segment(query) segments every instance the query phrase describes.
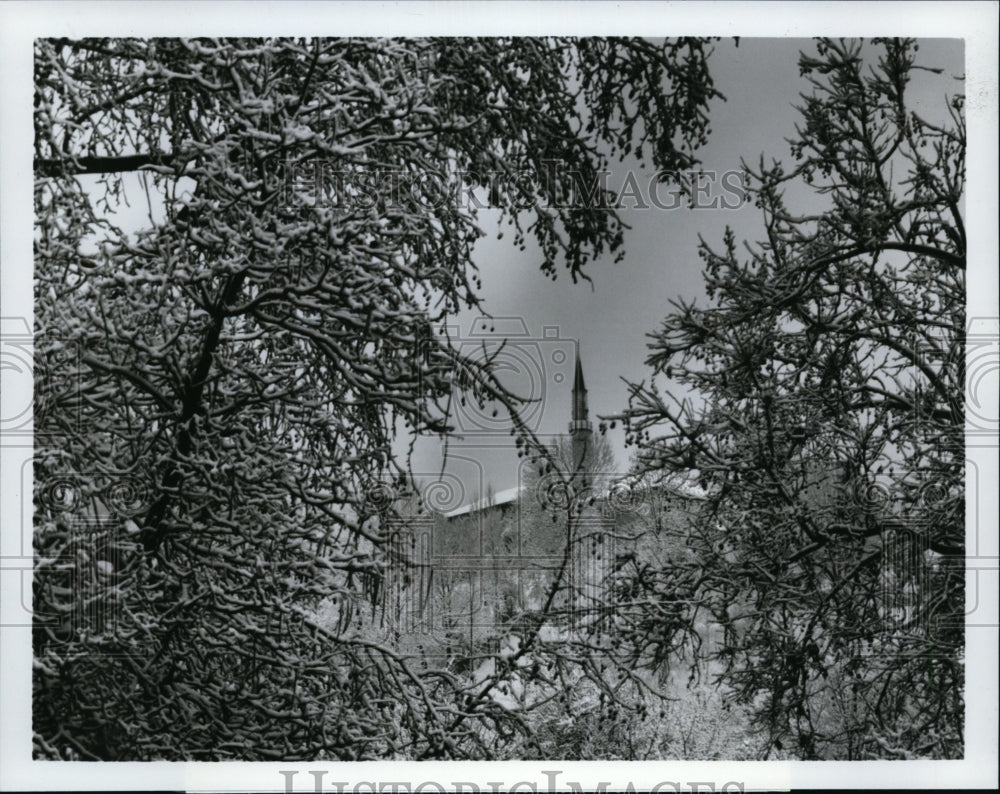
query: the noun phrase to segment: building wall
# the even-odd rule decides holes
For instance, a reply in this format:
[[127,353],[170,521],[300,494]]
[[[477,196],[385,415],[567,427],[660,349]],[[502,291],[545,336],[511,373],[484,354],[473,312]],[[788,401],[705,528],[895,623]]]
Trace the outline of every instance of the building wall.
[[[613,612],[612,581],[618,561],[631,553],[664,566],[688,553],[680,540],[701,503],[663,488],[626,497],[608,497],[580,506],[568,518],[566,508],[541,509],[528,496],[511,503],[489,507],[448,520],[440,516],[410,525],[411,534],[399,542],[399,563],[389,572],[385,592],[392,602],[388,611],[397,635],[423,636],[425,643],[449,649],[455,646],[485,652],[518,621],[541,612],[548,603],[547,621],[568,626],[609,618]],[[552,587],[562,571],[558,588]]]

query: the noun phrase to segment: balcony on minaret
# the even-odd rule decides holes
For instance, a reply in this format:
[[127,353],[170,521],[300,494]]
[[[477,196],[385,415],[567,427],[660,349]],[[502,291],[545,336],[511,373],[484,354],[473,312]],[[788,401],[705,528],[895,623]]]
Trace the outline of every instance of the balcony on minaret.
[[569,433],[572,435],[583,432],[589,433],[592,432],[592,423],[585,419],[575,419],[569,422]]

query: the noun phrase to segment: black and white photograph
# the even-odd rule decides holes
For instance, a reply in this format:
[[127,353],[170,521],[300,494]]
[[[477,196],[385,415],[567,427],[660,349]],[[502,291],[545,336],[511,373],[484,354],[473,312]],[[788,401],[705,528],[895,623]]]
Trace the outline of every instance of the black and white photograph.
[[553,791],[594,789],[747,791],[767,786],[846,784],[957,788],[996,786],[998,537],[997,3],[817,4],[818,24],[801,3],[538,3],[467,4],[209,3],[143,3],[9,4],[4,23],[2,380],[3,534],[2,704],[4,789],[108,776],[100,786],[295,791]]

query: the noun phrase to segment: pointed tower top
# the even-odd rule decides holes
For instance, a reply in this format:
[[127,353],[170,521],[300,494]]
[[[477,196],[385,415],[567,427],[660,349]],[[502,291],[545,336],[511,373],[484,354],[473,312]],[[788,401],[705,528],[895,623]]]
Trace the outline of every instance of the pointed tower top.
[[[577,352],[575,365],[574,394],[586,394],[586,390],[580,356],[578,348]],[[574,400],[574,419],[581,419],[587,417],[577,415],[576,410],[576,403]]]
[[578,345],[577,350],[572,400],[572,418],[569,424],[569,431],[570,435],[582,432],[590,433],[592,428],[589,418],[587,402],[587,391],[585,385],[581,360]]

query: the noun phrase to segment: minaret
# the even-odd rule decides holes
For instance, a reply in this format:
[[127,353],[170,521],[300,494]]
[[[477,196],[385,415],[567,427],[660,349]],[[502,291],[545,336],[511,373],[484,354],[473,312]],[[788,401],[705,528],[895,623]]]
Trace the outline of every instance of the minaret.
[[587,401],[587,391],[585,385],[581,361],[578,346],[576,358],[575,374],[572,397],[572,418],[569,424],[569,433],[572,444],[574,471],[586,471],[592,452],[592,426],[589,420]]

